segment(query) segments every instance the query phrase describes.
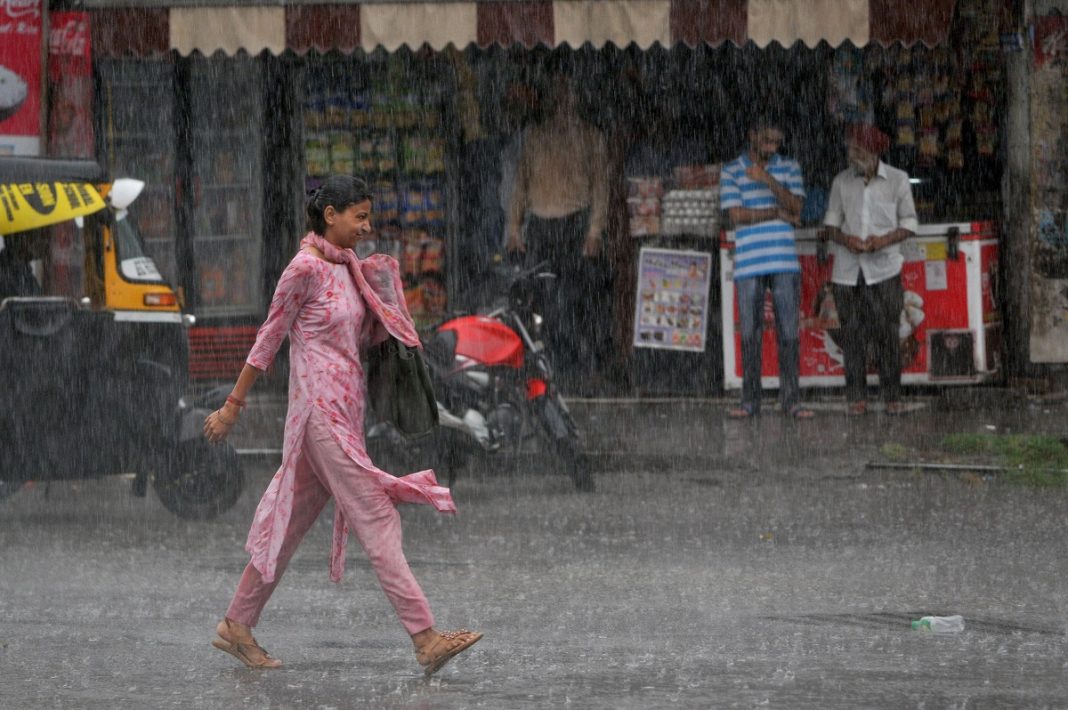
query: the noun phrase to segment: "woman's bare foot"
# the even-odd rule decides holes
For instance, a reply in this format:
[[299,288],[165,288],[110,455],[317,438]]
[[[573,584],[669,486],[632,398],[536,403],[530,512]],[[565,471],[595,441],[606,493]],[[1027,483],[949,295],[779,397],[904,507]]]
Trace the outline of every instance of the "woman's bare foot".
[[277,668],[283,665],[279,659],[271,657],[266,650],[259,646],[251,632],[251,628],[244,624],[225,618],[216,626],[216,631],[219,638],[211,642],[213,646],[233,656],[250,668]]
[[468,648],[482,638],[483,634],[462,629],[457,631],[447,632],[438,632],[433,627],[412,635],[418,663],[424,668],[424,673],[428,677],[445,665],[450,659]]

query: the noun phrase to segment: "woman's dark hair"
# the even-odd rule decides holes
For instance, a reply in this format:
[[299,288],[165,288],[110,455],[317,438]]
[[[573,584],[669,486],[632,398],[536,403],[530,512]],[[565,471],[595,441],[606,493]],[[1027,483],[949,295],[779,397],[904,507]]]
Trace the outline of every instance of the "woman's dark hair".
[[332,206],[337,211],[342,211],[351,205],[372,200],[372,193],[366,182],[362,178],[346,175],[333,175],[325,180],[321,186],[309,193],[309,198],[306,208],[306,218],[307,228],[321,236],[325,233],[326,227],[324,212],[328,206]]

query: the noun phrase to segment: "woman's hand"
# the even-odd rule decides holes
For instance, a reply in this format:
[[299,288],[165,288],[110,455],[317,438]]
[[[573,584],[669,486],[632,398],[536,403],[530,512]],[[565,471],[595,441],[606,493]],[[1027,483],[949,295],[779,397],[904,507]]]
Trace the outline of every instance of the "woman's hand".
[[206,418],[203,429],[204,434],[210,443],[215,444],[220,443],[226,439],[237,422],[241,409],[227,403],[223,408],[212,413]]

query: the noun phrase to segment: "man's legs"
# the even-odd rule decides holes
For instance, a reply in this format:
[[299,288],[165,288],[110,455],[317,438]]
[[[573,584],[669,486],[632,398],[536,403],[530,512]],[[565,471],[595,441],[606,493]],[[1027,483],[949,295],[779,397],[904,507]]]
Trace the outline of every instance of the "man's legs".
[[527,266],[547,261],[557,280],[540,286],[540,300],[545,321],[543,329],[558,382],[568,392],[579,383],[588,380],[587,374],[600,356],[599,338],[603,338],[607,329],[600,324],[605,313],[602,305],[604,285],[595,283],[600,272],[581,254],[588,226],[588,211],[584,210],[565,217],[549,219],[530,216],[527,227]]
[[901,359],[899,330],[900,316],[903,306],[903,292],[899,275],[867,287],[872,305],[872,316],[873,342],[875,346],[881,395],[884,402],[890,403],[899,401],[901,396]]
[[761,379],[763,340],[763,325],[765,294],[765,281],[763,277],[751,277],[734,281],[739,315],[741,342],[743,379],[741,406],[751,414],[759,414],[762,391]]
[[865,312],[863,276],[859,275],[859,285],[853,286],[833,284],[833,290],[840,326],[838,332],[838,341],[843,351],[847,402],[852,404],[864,401],[866,397],[866,351],[864,318],[871,316]]
[[525,265],[529,268],[546,261],[547,267],[557,278],[552,281],[541,281],[533,285],[535,289],[535,307],[545,320],[542,329],[550,360],[558,376],[557,381],[561,386],[574,375],[576,357],[571,336],[575,328],[573,312],[569,312],[565,289],[574,288],[571,284],[570,262],[566,257],[566,236],[564,220],[530,216],[527,221],[525,237],[527,253]]
[[770,277],[775,316],[779,366],[780,400],[784,413],[790,413],[799,402],[799,341],[800,273],[778,273]]

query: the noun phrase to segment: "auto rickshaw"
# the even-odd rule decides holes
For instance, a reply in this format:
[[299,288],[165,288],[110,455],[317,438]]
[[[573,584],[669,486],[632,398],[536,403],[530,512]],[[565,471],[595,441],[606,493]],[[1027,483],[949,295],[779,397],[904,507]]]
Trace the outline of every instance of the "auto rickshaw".
[[[211,403],[188,398],[188,328],[196,319],[181,312],[178,294],[166,283],[144,246],[129,208],[145,184],[133,179],[110,180],[96,162],[0,157],[0,335],[0,499],[18,490],[25,482],[96,478],[112,474],[133,474],[133,494],[144,495],[150,479],[163,505],[182,518],[206,519],[234,505],[244,487],[239,458],[231,445],[208,445],[200,430]],[[57,293],[33,274],[34,260],[61,236],[82,252],[80,292]]]

